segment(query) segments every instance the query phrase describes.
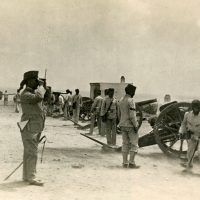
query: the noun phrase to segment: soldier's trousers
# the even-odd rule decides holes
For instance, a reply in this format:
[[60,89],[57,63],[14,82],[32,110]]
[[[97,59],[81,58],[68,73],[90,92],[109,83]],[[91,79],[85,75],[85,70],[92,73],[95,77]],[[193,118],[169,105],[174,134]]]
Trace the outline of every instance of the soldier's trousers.
[[34,179],[36,175],[37,153],[38,155],[38,144],[41,133],[33,133],[26,131],[21,132],[22,138],[24,148],[23,161],[23,180],[27,180],[29,181]]
[[197,140],[192,137],[189,141],[188,139],[188,149],[187,153],[188,163],[191,159],[190,165],[193,165],[193,158],[191,157],[194,157],[194,153],[197,149],[198,151],[198,155],[200,160],[200,156],[199,147],[198,149],[197,144],[198,140]]
[[97,124],[99,132],[100,135],[103,136],[102,129],[102,120],[100,115],[98,113],[96,116],[97,120]]
[[122,136],[122,152],[127,153],[132,152],[130,151],[134,152],[137,152],[138,148],[138,133],[135,133],[133,128],[129,127],[119,127],[121,128]]
[[72,121],[75,121],[73,122],[78,123],[79,119],[80,109],[80,107],[76,107],[78,108],[73,109],[73,116]]
[[107,144],[110,145],[116,145],[116,119],[107,119],[106,124],[106,130]]

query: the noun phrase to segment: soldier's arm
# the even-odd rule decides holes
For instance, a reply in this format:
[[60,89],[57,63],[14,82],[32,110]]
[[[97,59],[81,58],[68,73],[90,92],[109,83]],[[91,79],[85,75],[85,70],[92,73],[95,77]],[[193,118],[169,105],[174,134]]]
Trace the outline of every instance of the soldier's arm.
[[102,117],[105,113],[106,100],[104,98],[102,103],[101,110],[101,115]]
[[93,103],[91,108],[91,112],[93,112],[97,105],[97,100],[96,97]]
[[188,113],[186,112],[184,116],[184,118],[181,124],[179,131],[179,133],[182,133],[183,134],[187,132],[187,119]]
[[45,92],[45,90],[43,86],[39,86],[37,90],[36,90],[34,94],[30,92],[27,92],[22,95],[24,96],[21,96],[21,101],[23,102],[27,102],[33,104],[40,102],[43,100]]
[[135,104],[133,100],[134,99],[130,99],[128,100],[129,106],[129,114],[130,120],[135,128],[139,127],[138,126],[138,124],[136,114],[136,109]]

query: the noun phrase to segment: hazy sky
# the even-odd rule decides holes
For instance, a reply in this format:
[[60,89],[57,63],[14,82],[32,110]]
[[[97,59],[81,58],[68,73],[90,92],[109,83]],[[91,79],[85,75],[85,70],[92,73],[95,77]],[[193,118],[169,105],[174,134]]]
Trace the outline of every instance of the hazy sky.
[[89,82],[119,82],[120,76],[125,75],[127,82],[133,82],[138,88],[138,93],[160,93],[183,94],[183,95],[200,93],[200,11],[200,0],[0,0],[0,68],[1,72],[0,87],[18,87],[25,71],[35,69],[39,69],[42,78],[46,67],[48,82],[53,88],[70,89],[80,88],[82,90],[89,90]]

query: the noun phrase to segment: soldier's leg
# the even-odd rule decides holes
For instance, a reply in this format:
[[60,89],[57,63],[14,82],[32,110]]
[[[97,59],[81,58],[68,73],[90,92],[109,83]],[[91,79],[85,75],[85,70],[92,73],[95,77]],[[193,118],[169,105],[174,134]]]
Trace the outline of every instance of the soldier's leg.
[[100,114],[96,114],[97,121],[97,125],[99,133],[100,136],[101,134],[101,119],[99,115]]
[[68,112],[67,109],[67,105],[65,105],[64,108],[64,118],[66,121]]
[[112,133],[111,131],[112,143],[114,145],[116,145],[116,130],[117,129],[116,125],[117,127],[116,123],[116,119],[112,119]]
[[138,151],[138,133],[135,133],[133,128],[130,128],[129,131],[128,135],[129,139],[130,147],[130,155],[129,164],[135,165],[135,157]]
[[77,107],[76,116],[76,123],[78,123],[79,119],[80,111],[80,107]]
[[187,167],[191,168],[192,166],[193,168],[193,159],[194,155],[193,157],[194,153],[195,149],[196,149],[197,141],[193,139],[189,139],[191,140],[188,140],[188,147],[187,156],[188,160]]
[[36,169],[38,148],[38,144],[37,139],[33,139],[33,138],[31,139],[27,139],[28,147],[27,152],[28,150],[27,155],[27,163],[26,161],[27,167],[27,173],[28,171],[27,176],[29,182],[30,182],[35,179],[36,175]]
[[121,127],[122,139],[122,153],[123,163],[123,167],[126,167],[124,168],[128,167],[128,160],[129,144],[127,130],[127,128],[125,127]]
[[107,119],[106,124],[106,130],[107,144],[110,145],[112,144],[111,135],[112,121],[109,119]]

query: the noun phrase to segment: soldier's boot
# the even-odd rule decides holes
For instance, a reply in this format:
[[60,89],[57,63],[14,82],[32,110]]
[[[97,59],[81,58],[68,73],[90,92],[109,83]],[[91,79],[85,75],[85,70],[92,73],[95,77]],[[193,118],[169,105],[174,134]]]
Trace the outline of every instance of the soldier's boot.
[[122,163],[123,167],[124,168],[128,168],[128,153],[127,152],[123,152],[122,154],[123,160],[123,165]]
[[129,166],[129,168],[136,169],[141,167],[137,165],[135,163],[135,157],[137,153],[138,152],[130,152]]

